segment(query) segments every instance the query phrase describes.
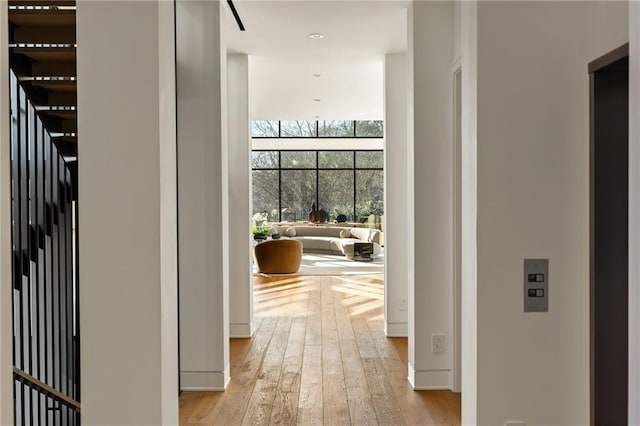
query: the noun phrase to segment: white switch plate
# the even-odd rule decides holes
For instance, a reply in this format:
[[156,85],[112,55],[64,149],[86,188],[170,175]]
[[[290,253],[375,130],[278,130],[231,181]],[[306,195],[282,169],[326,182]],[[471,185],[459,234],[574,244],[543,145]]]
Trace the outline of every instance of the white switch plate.
[[433,334],[432,337],[432,352],[435,353],[441,353],[445,351],[445,336],[442,334]]

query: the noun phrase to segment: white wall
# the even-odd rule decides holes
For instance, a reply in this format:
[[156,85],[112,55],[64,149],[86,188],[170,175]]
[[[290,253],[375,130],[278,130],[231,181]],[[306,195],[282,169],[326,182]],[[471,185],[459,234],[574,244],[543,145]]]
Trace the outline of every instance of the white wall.
[[[409,380],[417,389],[450,389],[452,385],[453,331],[452,311],[453,299],[453,167],[452,102],[453,6],[452,2],[413,2],[408,14],[409,93],[413,93],[409,109],[410,121],[409,130],[413,144],[413,179],[414,183],[413,212],[415,223],[408,222],[414,231],[415,239],[413,248],[409,240],[409,250],[414,250],[415,262],[415,277],[409,276],[409,354]],[[445,350],[441,353],[431,353],[431,334],[443,334],[445,338]],[[412,330],[412,318],[415,322]]]
[[[404,219],[408,207],[406,182],[408,177],[406,163],[410,160],[407,155],[407,68],[406,53],[386,54],[385,61],[384,87],[385,129],[385,174],[385,313],[384,327],[387,336],[407,336],[408,273],[406,236],[413,232]],[[404,301],[404,309],[399,308],[400,300]]]
[[173,36],[173,6],[164,1],[131,1],[127,2],[93,1],[78,3],[77,14],[78,126],[79,189],[80,305],[81,341],[82,419],[84,424],[153,425],[178,423],[177,330],[177,285],[175,169],[175,90]]
[[177,34],[177,53],[178,163],[180,315],[180,383],[183,390],[223,390],[229,379],[229,245],[227,129],[227,70],[223,26],[226,3],[220,2],[179,0],[176,4]]
[[229,321],[230,337],[250,337],[253,332],[253,308],[251,226],[251,153],[249,87],[249,60],[247,54],[231,54],[227,56],[228,78],[228,139],[229,203],[227,207],[229,216],[229,228],[233,230],[234,237],[230,239],[229,275]]
[[630,56],[630,132],[629,136],[630,148],[630,184],[629,188],[630,194],[629,202],[630,210],[629,235],[630,239],[629,262],[630,271],[629,278],[629,418],[629,424],[640,424],[640,365],[638,361],[640,354],[640,262],[632,260],[640,258],[640,121],[636,118],[640,116],[640,53],[640,3],[631,1],[629,14]]
[[6,425],[13,424],[13,354],[12,295],[13,287],[11,283],[12,258],[11,249],[11,200],[10,127],[8,43],[8,6],[6,0],[0,0],[0,284],[0,424]]
[[[625,42],[626,27],[625,5],[598,3],[598,12],[592,16],[588,2],[478,2],[477,10],[477,68],[466,71],[477,72],[477,349],[477,370],[463,370],[466,374],[477,375],[477,417],[473,417],[473,402],[463,402],[463,421],[481,424],[502,424],[507,420],[521,420],[529,424],[589,424],[589,258],[588,219],[589,215],[588,124],[587,106],[588,101],[587,66],[591,52],[612,50]],[[523,313],[522,288],[523,258],[550,258],[550,300],[548,313]],[[594,23],[602,30],[595,37],[590,26]],[[473,40],[463,40],[463,45],[473,45]],[[467,134],[465,143],[470,145],[472,136]],[[473,39],[472,29],[466,36]]]

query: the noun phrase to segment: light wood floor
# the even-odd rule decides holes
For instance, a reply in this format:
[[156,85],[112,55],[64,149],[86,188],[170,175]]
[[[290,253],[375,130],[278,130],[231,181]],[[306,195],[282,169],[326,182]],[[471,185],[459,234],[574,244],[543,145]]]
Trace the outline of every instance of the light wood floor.
[[298,424],[305,425],[408,425],[429,424],[433,425],[460,424],[460,395],[445,391],[413,391],[407,381],[407,338],[385,338],[383,331],[383,275],[365,276],[338,276],[276,277],[256,276],[254,306],[257,331],[252,339],[231,339],[231,381],[226,392],[183,392],[180,398],[180,425],[201,425],[205,424],[236,425]]

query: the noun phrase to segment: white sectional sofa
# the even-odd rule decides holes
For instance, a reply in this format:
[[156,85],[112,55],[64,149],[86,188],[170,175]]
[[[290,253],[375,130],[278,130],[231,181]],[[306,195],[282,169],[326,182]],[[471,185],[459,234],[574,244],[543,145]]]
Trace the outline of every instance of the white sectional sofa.
[[277,233],[283,236],[298,240],[303,244],[303,252],[321,253],[343,255],[350,259],[354,258],[354,244],[357,242],[373,242],[374,256],[378,255],[380,251],[380,243],[381,233],[378,229],[364,228],[352,228],[335,226],[311,225],[303,225],[301,226],[275,226],[270,229],[269,234]]

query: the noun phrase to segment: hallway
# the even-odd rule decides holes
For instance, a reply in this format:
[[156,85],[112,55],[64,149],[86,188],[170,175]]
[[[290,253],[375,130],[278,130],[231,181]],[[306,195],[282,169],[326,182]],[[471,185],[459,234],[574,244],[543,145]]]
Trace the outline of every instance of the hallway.
[[352,424],[373,425],[460,424],[460,395],[445,391],[413,391],[407,381],[407,338],[385,338],[383,330],[383,278],[382,274],[365,276],[255,276],[255,309],[256,331],[252,339],[231,339],[231,381],[226,392],[183,392],[180,398],[180,425],[219,424],[223,425],[292,424]]

